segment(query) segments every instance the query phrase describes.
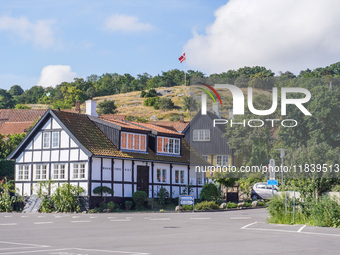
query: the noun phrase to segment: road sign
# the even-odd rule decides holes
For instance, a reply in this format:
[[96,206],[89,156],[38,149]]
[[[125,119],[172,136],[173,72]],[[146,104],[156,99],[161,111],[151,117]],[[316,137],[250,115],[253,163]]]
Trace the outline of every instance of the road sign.
[[179,204],[182,205],[194,205],[194,196],[190,195],[183,195],[179,197]]
[[278,185],[278,180],[267,180],[267,185]]

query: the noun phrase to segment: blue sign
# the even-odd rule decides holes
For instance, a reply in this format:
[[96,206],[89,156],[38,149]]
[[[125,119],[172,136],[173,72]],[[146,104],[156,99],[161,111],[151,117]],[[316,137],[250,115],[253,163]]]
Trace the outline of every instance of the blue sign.
[[267,180],[267,185],[278,185],[278,180]]
[[179,200],[180,205],[194,205],[194,196],[188,195],[184,195],[179,197],[180,201]]

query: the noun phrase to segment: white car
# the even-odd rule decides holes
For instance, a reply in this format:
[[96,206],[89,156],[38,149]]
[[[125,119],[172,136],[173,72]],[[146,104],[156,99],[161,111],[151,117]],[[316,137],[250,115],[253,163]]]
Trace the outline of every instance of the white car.
[[277,195],[278,191],[278,187],[275,185],[267,185],[267,183],[265,182],[262,182],[254,184],[251,192],[250,195],[252,199],[252,200],[265,199],[269,199],[274,196],[272,195]]

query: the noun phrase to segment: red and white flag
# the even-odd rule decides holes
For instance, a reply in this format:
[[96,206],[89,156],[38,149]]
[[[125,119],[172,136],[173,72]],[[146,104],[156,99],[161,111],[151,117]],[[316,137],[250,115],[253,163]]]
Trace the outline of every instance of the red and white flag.
[[180,63],[181,63],[186,60],[185,53],[183,53],[179,58]]

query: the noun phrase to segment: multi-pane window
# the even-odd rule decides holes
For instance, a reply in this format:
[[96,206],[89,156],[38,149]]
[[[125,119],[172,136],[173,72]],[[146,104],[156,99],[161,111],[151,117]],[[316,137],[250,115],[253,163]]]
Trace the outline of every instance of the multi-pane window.
[[35,179],[38,180],[46,180],[47,178],[47,165],[45,164],[40,164],[35,166]]
[[184,184],[185,182],[185,177],[184,170],[175,170],[175,183],[176,183],[179,184],[177,183]]
[[122,132],[121,135],[121,149],[135,150],[142,151],[146,151],[146,136],[147,135]]
[[165,169],[157,169],[157,182],[167,182],[167,170]]
[[43,132],[43,148],[50,148],[50,141],[51,133],[49,132]]
[[195,129],[197,130],[193,130],[193,141],[210,141],[210,130],[208,129]]
[[18,168],[18,175],[17,179],[20,180],[28,180],[29,178],[29,174],[30,166],[28,165],[19,165]]
[[52,175],[53,179],[65,179],[65,164],[53,164],[53,170]]
[[157,152],[159,153],[176,154],[180,154],[180,139],[176,138],[158,137],[157,140]]
[[227,155],[217,155],[216,158],[216,165],[221,166],[228,166],[229,164],[229,156]]
[[52,148],[58,148],[59,146],[59,132],[52,132]]
[[202,172],[196,172],[196,176],[197,182],[198,185],[203,184],[203,176]]
[[209,156],[207,155],[202,155],[202,157],[205,161],[209,162]]
[[74,165],[73,163],[73,178],[76,179],[84,179],[85,177],[85,164],[83,163],[77,164],[79,163],[75,163]]

